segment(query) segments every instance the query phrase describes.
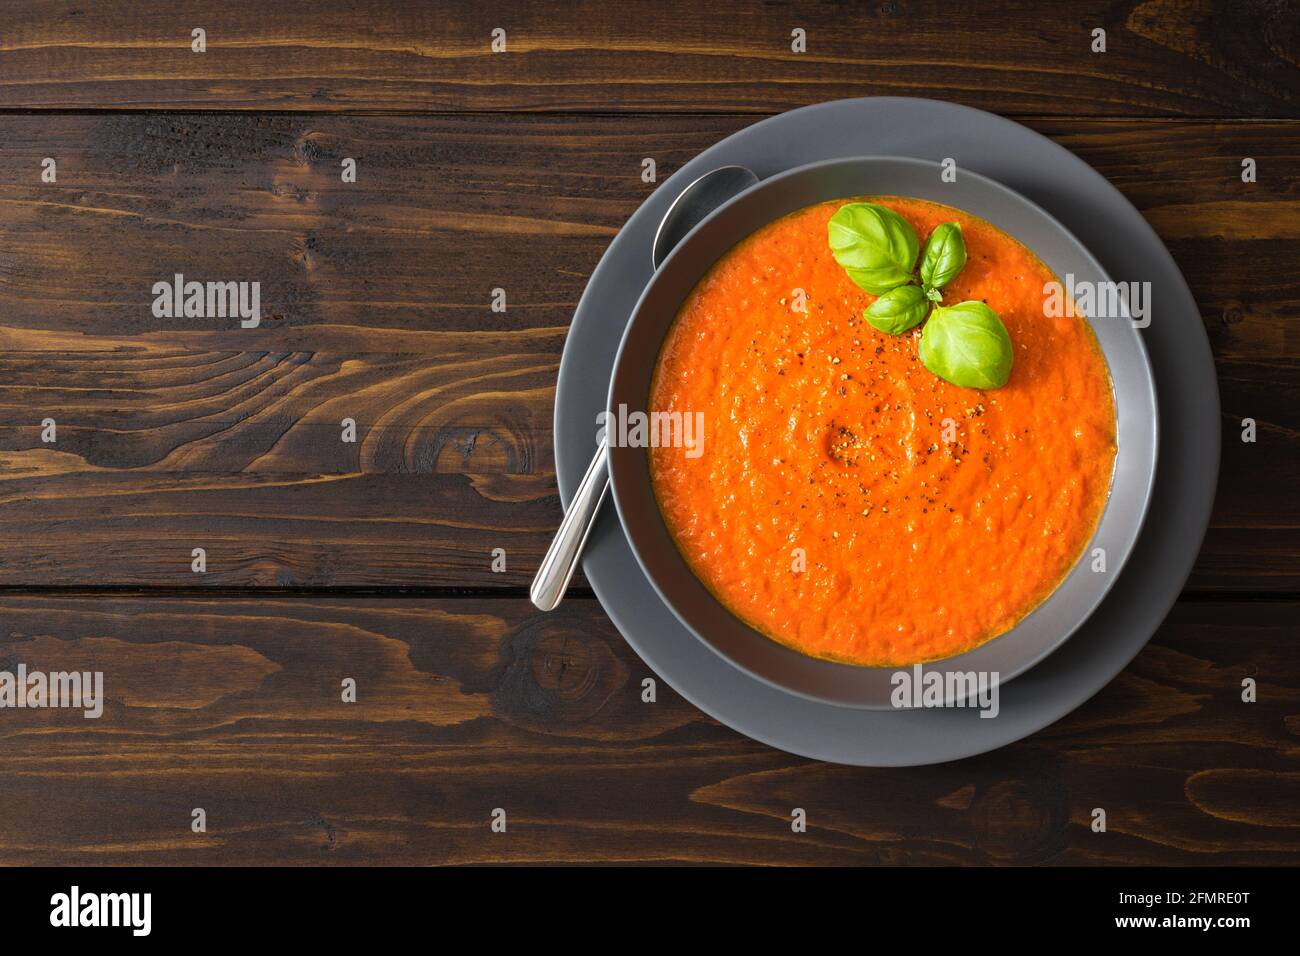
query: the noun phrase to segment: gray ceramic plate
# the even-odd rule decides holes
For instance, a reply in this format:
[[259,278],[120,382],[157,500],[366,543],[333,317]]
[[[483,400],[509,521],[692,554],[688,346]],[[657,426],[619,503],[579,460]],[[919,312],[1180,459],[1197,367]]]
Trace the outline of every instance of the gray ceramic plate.
[[[683,302],[705,273],[738,242],[779,217],[822,201],[862,195],[904,195],[945,203],[985,219],[1034,250],[1058,277],[1071,276],[1076,284],[1110,282],[1094,258],[1057,220],[1018,194],[976,173],[961,171],[952,182],[945,182],[938,163],[899,157],[862,157],[809,164],[767,178],[713,213],[684,238],[653,276],[633,312],[615,362],[608,407],[647,411],[651,379],[662,343]],[[967,684],[948,681],[949,672],[995,674],[1002,683],[1012,680],[1060,646],[1095,610],[1125,565],[1146,513],[1155,473],[1157,411],[1153,378],[1139,332],[1127,313],[1091,321],[1111,373],[1117,413],[1117,455],[1109,500],[1087,554],[1100,547],[1105,553],[1105,572],[1093,572],[1091,561],[1079,561],[1048,599],[1010,631],[972,651],[924,666],[944,676],[948,704],[961,703]],[[764,636],[731,614],[691,572],[664,525],[650,483],[647,447],[611,447],[609,472],[620,521],[641,567],[663,601],[699,639],[748,674],[791,693],[842,706],[890,709],[896,668],[857,667],[802,655]]]
[[821,104],[762,121],[706,150],[662,184],[625,225],[597,267],[576,312],[561,362],[555,417],[556,460],[561,496],[569,500],[595,449],[593,421],[606,406],[611,369],[627,320],[650,277],[648,248],[659,220],[681,188],[708,170],[729,163],[746,165],[763,177],[819,160],[873,153],[956,160],[960,168],[988,175],[1046,209],[1095,254],[1112,279],[1152,281],[1155,315],[1143,332],[1162,412],[1156,481],[1147,518],[1124,573],[1089,620],[1058,650],[1002,690],[999,717],[985,720],[973,709],[955,708],[884,712],[833,706],[790,694],[744,673],[707,648],[668,609],[641,571],[612,509],[606,509],[587,546],[584,572],[616,627],[651,668],[697,707],[743,734],[793,753],[846,764],[894,766],[943,762],[995,749],[1042,729],[1083,703],[1120,672],[1145,644],[1178,595],[1199,549],[1212,504],[1219,459],[1219,403],[1212,359],[1198,310],[1173,259],[1139,213],[1104,179],[1070,152],[1016,123],[983,112],[935,101],[900,98],[869,98]]

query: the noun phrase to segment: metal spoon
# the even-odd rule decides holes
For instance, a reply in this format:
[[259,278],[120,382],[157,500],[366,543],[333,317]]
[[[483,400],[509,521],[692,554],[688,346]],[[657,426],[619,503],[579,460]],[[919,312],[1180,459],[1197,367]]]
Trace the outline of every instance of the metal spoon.
[[[602,439],[531,585],[530,597],[535,606],[548,612],[558,606],[576,569],[586,542],[608,489],[608,442]],[[657,269],[681,239],[714,210],[758,181],[758,177],[750,170],[741,166],[732,165],[717,168],[693,181],[674,200],[660,222],[652,244],[652,266]]]

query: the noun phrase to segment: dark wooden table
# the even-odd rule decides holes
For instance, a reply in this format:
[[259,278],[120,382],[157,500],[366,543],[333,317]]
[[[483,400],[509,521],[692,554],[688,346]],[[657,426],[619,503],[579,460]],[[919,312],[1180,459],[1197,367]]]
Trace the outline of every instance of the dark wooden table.
[[[150,0],[135,3],[5,2],[0,19],[0,668],[103,670],[109,703],[98,721],[67,710],[0,710],[0,863],[455,863],[493,861],[668,861],[767,863],[1294,863],[1300,861],[1300,268],[1300,11],[1295,1],[1071,3],[1053,11],[1036,2],[711,3],[265,3]],[[1196,294],[1219,367],[1224,454],[1214,518],[1187,590],[1147,649],[1102,693],[1052,728],[993,754],[923,770],[861,770],[815,763],[752,742],[700,714],[661,683],[657,703],[641,703],[642,665],[584,587],[552,617],[533,612],[525,589],[561,512],[553,471],[551,416],[557,367],[571,311],[606,244],[649,192],[641,160],[654,157],[660,181],[701,149],[765,115],[832,98],[875,94],[927,95],[997,111],[1052,137],[1099,169],[1138,206],[1169,246]],[[190,278],[260,280],[265,321],[254,330],[226,320],[153,318],[151,285],[179,272]],[[807,810],[808,832],[791,832],[791,808]],[[1092,808],[1107,809],[1107,833],[1091,832]],[[1240,700],[1244,677],[1258,681],[1258,702]],[[357,422],[358,442],[340,441],[341,419]],[[507,833],[488,827],[496,807],[507,809]],[[1241,442],[1242,419],[1257,421],[1257,442]],[[806,30],[807,52],[791,52],[792,29]],[[1106,53],[1090,52],[1095,27],[1106,29]],[[492,572],[492,549],[506,549],[507,571]],[[206,549],[206,572],[191,571],[193,548]],[[340,181],[347,157],[358,162],[357,182]],[[356,703],[340,700],[345,678],[357,681]],[[193,29],[206,30],[206,53],[191,51]],[[1240,178],[1245,157],[1257,161],[1257,182]],[[496,27],[506,30],[506,52],[490,52]],[[506,289],[507,311],[491,310],[494,288]],[[56,160],[56,182],[42,181],[43,159]]]

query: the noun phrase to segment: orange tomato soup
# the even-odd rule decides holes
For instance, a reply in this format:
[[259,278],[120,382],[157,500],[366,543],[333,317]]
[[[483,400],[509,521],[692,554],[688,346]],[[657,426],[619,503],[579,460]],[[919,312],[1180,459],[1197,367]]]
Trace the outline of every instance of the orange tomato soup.
[[[758,631],[805,654],[862,665],[895,666],[947,658],[1007,632],[1055,589],[1091,540],[1109,492],[1115,454],[1115,413],[1108,369],[1085,318],[1045,316],[1043,285],[1056,277],[1027,248],[986,222],[952,207],[909,198],[872,197],[819,204],[786,216],[742,241],[712,268],[686,300],[660,354],[650,394],[650,410],[704,414],[704,444],[696,458],[675,447],[650,448],[651,479],[667,526],[692,570],[727,608]],[[827,221],[842,204],[869,200],[893,209],[914,225],[922,248],[932,229],[944,221],[960,222],[969,256],[966,267],[943,291],[945,304],[982,299],[1000,315],[1014,346],[1014,367],[1006,387],[985,391],[952,386],[924,368],[918,357],[919,328],[899,336],[878,332],[862,316],[875,297],[853,284],[827,245]]]

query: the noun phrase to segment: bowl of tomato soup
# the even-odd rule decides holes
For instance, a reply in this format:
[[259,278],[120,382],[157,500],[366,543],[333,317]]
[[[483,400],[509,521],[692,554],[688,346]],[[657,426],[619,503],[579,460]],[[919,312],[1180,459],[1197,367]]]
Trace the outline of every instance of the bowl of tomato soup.
[[[1157,417],[1155,389],[1135,313],[1087,250],[1046,212],[1001,184],[961,169],[953,180],[939,164],[893,157],[863,157],[801,167],[764,180],[708,217],[668,256],[638,301],[616,359],[605,422],[614,500],[634,553],[658,593],[694,635],[737,667],[794,694],[845,706],[896,707],[899,676],[938,672],[946,703],[960,703],[967,675],[1012,680],[1065,641],[1100,603],[1124,565],[1146,512],[1154,476]],[[1011,372],[1001,387],[960,386],[931,372],[922,348],[923,327],[890,334],[867,320],[880,296],[855,281],[828,246],[828,223],[849,204],[866,204],[906,223],[921,243],[954,223],[964,241],[964,265],[933,298],[993,309],[1010,339]]]

